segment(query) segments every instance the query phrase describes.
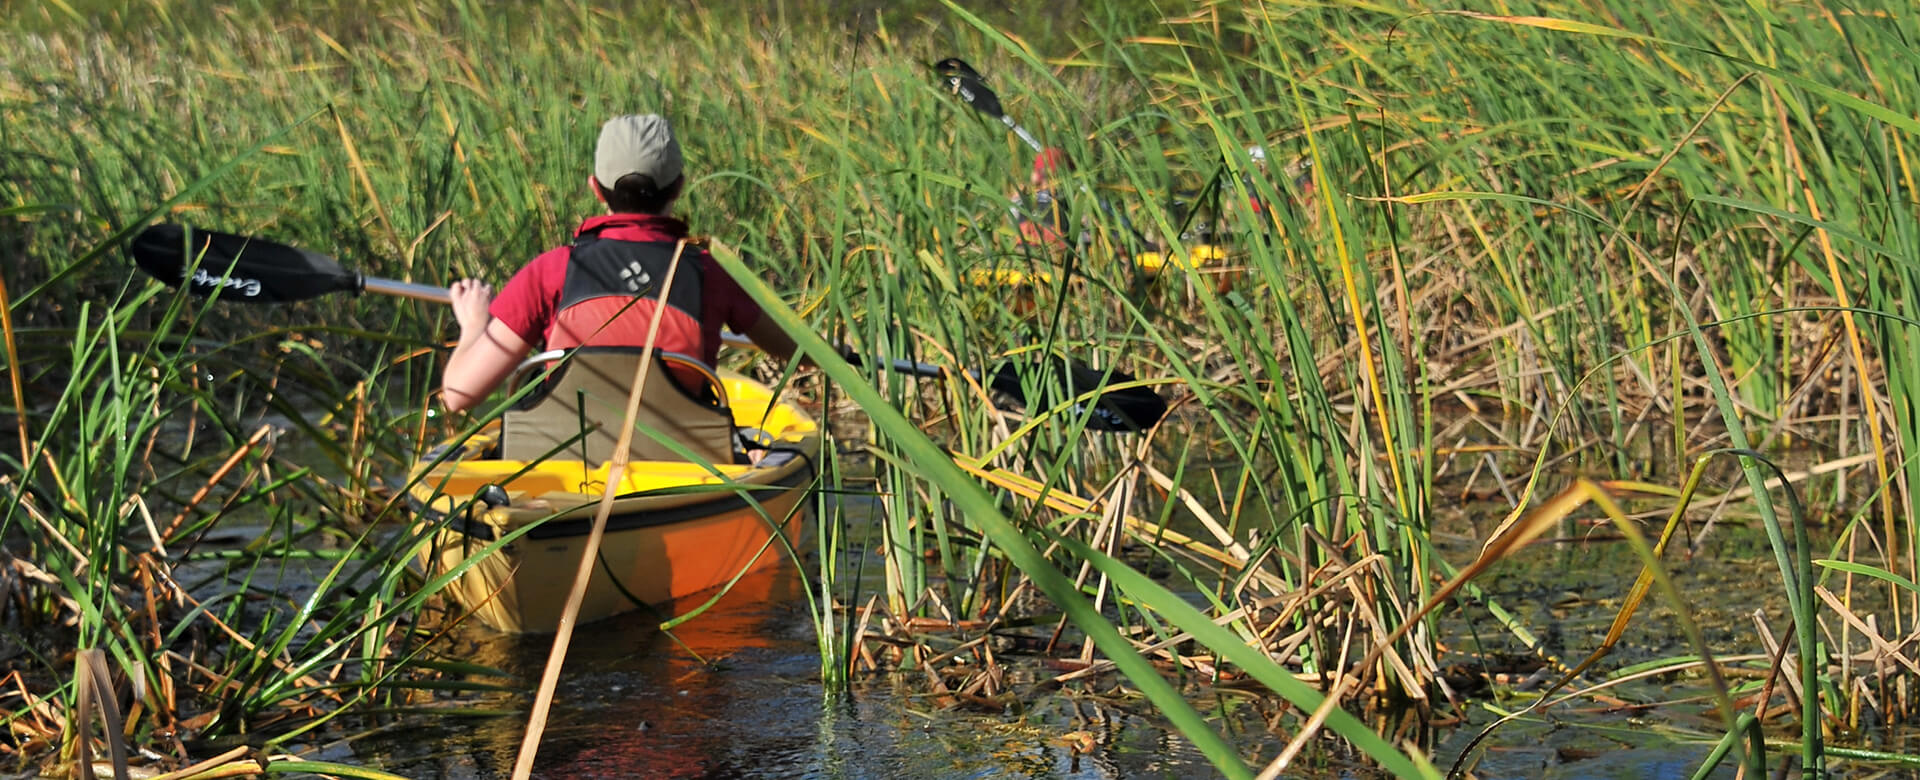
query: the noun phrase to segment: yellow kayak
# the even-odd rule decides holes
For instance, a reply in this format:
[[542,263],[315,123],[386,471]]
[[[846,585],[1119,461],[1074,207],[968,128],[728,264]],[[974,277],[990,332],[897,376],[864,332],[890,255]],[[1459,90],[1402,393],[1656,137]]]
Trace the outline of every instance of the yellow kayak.
[[[1149,251],[1135,254],[1131,257],[1132,264],[1144,275],[1152,277],[1171,272],[1175,275],[1189,268],[1208,275],[1228,276],[1232,269],[1228,268],[1228,253],[1224,247],[1207,244],[1198,244],[1190,247],[1185,255]],[[1007,267],[972,269],[963,274],[964,282],[977,287],[1021,289],[1031,287],[1044,287],[1052,284],[1054,275],[1044,270],[1026,270]]]
[[1225,264],[1227,257],[1225,249],[1214,245],[1200,244],[1191,247],[1186,256],[1180,256],[1169,253],[1147,252],[1136,254],[1133,259],[1135,266],[1148,274],[1156,274],[1169,269],[1197,269],[1204,270]]
[[[792,404],[779,401],[768,387],[734,373],[714,375],[719,401],[676,393],[666,370],[657,370],[648,382],[637,439],[645,441],[650,419],[656,432],[704,415],[717,415],[720,430],[750,431],[756,446],[750,453],[722,440],[704,454],[691,461],[673,455],[702,449],[683,441],[629,462],[619,482],[600,552],[577,620],[584,623],[713,589],[743,572],[766,568],[788,554],[774,532],[796,541],[820,445],[816,421]],[[523,431],[525,420],[512,412],[461,444],[437,447],[414,466],[408,494],[417,521],[433,529],[420,557],[429,579],[460,571],[443,592],[486,624],[504,632],[542,632],[556,629],[611,469],[607,451],[591,452],[593,438],[609,433],[597,424],[587,437]],[[585,399],[590,412],[624,408],[625,390],[608,389],[632,382],[618,355],[598,365],[576,357],[542,403],[546,412],[561,399]],[[525,412],[551,429],[582,415],[570,406],[542,419],[539,409]],[[498,539],[525,530],[510,542],[489,551]],[[596,387],[592,373],[607,381]]]

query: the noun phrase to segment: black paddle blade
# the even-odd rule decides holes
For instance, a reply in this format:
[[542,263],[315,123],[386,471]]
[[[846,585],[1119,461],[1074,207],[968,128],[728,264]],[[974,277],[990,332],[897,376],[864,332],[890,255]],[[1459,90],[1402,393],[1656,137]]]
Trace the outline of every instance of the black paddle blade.
[[150,225],[132,240],[129,250],[140,269],[173,288],[185,287],[192,294],[204,297],[217,295],[223,300],[268,304],[294,302],[342,291],[359,292],[362,288],[362,276],[344,269],[324,255],[263,240],[172,224]]
[[[1084,394],[1106,386],[1134,381],[1133,377],[1119,371],[1107,372],[1059,358],[1045,358],[1032,363],[1002,365],[989,379],[989,386],[994,390],[1023,399],[1030,410],[1055,406],[1072,401]],[[1138,431],[1152,426],[1164,418],[1168,403],[1156,393],[1143,386],[1113,390],[1102,390],[1095,397],[1086,428],[1103,431]],[[1034,383],[1034,393],[1028,394],[1023,374],[1027,374]],[[1072,412],[1076,414],[1088,412],[1083,404],[1075,403]]]
[[962,75],[977,80],[984,78],[971,66],[963,60],[956,57],[948,57],[930,66],[943,75]]
[[945,79],[947,87],[974,108],[997,119],[1005,116],[996,94],[984,85],[982,76],[963,60],[949,57],[938,62],[931,67]]

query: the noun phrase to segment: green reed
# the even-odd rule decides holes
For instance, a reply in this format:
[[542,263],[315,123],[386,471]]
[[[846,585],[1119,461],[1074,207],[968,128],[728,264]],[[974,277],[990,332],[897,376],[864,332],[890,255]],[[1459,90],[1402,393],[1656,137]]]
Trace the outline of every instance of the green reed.
[[[0,522],[10,552],[54,576],[56,584],[9,611],[8,618],[58,645],[103,652],[113,675],[131,685],[132,699],[100,704],[113,710],[136,706],[123,737],[146,742],[190,717],[203,716],[193,732],[217,740],[252,730],[256,721],[305,712],[306,729],[330,719],[344,700],[371,695],[384,699],[411,686],[418,672],[399,677],[385,668],[394,622],[385,612],[413,590],[405,570],[385,564],[391,551],[363,554],[374,527],[334,513],[307,514],[314,507],[346,509],[308,465],[287,462],[240,409],[266,407],[298,412],[314,403],[298,387],[324,384],[332,371],[296,357],[264,365],[258,347],[301,337],[282,330],[213,343],[203,337],[208,310],[140,283],[104,301],[78,303],[72,328],[23,328],[12,356],[36,355],[35,382],[62,375],[65,386],[26,405],[28,453],[4,455],[9,469]],[[256,532],[253,541],[235,550],[208,550],[207,537],[237,524]],[[36,653],[21,671],[32,681],[62,678],[59,656]],[[68,723],[66,732],[45,735],[60,745],[83,737],[87,723]],[[333,570],[315,581],[307,577],[308,562],[333,559]],[[68,700],[80,687],[36,689],[30,695]],[[328,543],[334,533],[359,537],[343,549]],[[358,777],[379,775],[343,766]]]

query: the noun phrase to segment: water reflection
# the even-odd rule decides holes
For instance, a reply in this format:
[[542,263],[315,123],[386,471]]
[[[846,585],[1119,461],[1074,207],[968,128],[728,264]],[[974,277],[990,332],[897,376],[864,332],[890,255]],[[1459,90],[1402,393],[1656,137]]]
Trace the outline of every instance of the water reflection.
[[[658,631],[659,616],[635,614],[583,626],[575,635],[536,767],[536,776],[556,778],[681,778],[1002,777],[1108,778],[1216,776],[1206,760],[1138,703],[1054,694],[1027,704],[1024,715],[949,712],[922,698],[912,682],[891,678],[868,680],[853,696],[828,697],[818,682],[818,653],[798,574],[790,566],[745,577],[720,603],[668,636]],[[513,716],[461,721],[427,716],[352,742],[349,754],[332,756],[413,777],[496,778],[509,776],[525,725],[529,695],[504,694],[491,705],[516,710]],[[477,627],[455,638],[463,658],[514,673],[531,688],[550,649],[551,636],[509,637]],[[1060,737],[1077,729],[1097,733],[1099,746],[1093,755],[1075,755]]]
[[[645,618],[615,621],[583,646],[577,642],[568,666],[581,672],[567,676],[561,689],[572,706],[551,719],[539,766],[551,777],[710,777],[745,758],[805,754],[815,740],[811,723],[820,708],[820,688],[813,682],[818,658],[806,636],[810,628],[804,613],[794,608],[799,592],[798,577],[789,569],[756,574],[743,580],[713,609],[674,630],[672,639],[656,629],[658,621]],[[529,676],[544,661],[547,643],[516,643],[514,663]],[[518,726],[509,730],[516,750],[520,732]],[[530,644],[537,657],[526,657]]]
[[[820,689],[814,680],[817,664],[797,575],[790,566],[746,576],[711,609],[666,635],[657,626],[667,614],[634,613],[580,627],[573,639],[536,766],[538,776],[592,778],[732,776],[720,770],[738,750],[743,736],[769,750],[768,740],[812,743],[811,714],[819,709]],[[466,731],[436,734],[455,757],[435,757],[419,763],[384,756],[394,770],[414,776],[507,777],[526,725],[526,714],[479,721]],[[468,660],[516,674],[527,685],[537,681],[551,647],[552,635],[506,636],[477,627],[461,634],[454,644]],[[362,751],[408,750],[383,738],[362,742]],[[500,703],[525,712],[530,696],[516,696]],[[701,603],[689,600],[670,609],[686,611]],[[783,711],[803,717],[777,718]]]

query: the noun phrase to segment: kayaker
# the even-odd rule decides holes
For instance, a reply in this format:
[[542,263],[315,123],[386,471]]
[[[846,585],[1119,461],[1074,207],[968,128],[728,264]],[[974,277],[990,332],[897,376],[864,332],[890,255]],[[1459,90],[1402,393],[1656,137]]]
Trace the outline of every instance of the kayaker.
[[[668,119],[648,114],[617,117],[603,124],[587,185],[609,213],[585,220],[568,243],[539,254],[511,278],[496,297],[489,283],[473,278],[454,283],[449,291],[461,335],[443,374],[443,402],[449,411],[471,410],[491,394],[535,348],[561,349],[579,346],[644,346],[659,292],[679,241],[688,235],[688,226],[670,213],[684,187],[683,156]],[[790,360],[797,346],[704,250],[689,243],[683,250],[654,346],[660,351],[682,353],[715,365],[723,327],[745,335],[776,360]]]
[[[1062,175],[1076,170],[1076,166],[1061,148],[1047,147],[1036,156],[1029,179],[1030,207],[1017,192],[1012,198],[1012,212],[1024,244],[1051,249],[1063,249],[1068,247],[1066,236],[1070,228],[1070,207],[1058,189]],[[1103,198],[1095,201],[1105,215],[1125,231],[1117,242],[1129,252],[1152,250],[1157,246],[1141,236],[1128,219]],[[1083,248],[1093,240],[1093,234],[1082,228],[1075,239],[1074,248]],[[1084,185],[1080,192],[1091,195]]]
[[[1247,155],[1254,167],[1242,174],[1242,182],[1249,193],[1250,206],[1255,218],[1258,232],[1269,239],[1276,230],[1283,229],[1280,216],[1261,200],[1255,190],[1255,172],[1265,176],[1268,170],[1268,156],[1263,146],[1248,146]],[[1283,172],[1291,182],[1297,196],[1291,200],[1295,205],[1310,205],[1315,195],[1315,184],[1312,174],[1312,158],[1302,157],[1284,168]],[[1305,209],[1304,214],[1309,217],[1313,214],[1312,209]]]
[[1063,150],[1056,147],[1047,147],[1036,156],[1029,179],[1029,191],[1032,203],[1029,208],[1018,193],[1013,196],[1013,211],[1023,243],[1057,249],[1066,247],[1065,235],[1069,209],[1065,200],[1057,196],[1052,183],[1056,175],[1073,169]]

